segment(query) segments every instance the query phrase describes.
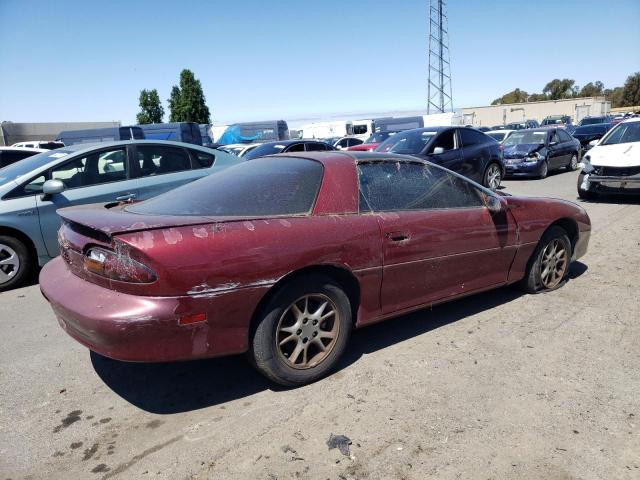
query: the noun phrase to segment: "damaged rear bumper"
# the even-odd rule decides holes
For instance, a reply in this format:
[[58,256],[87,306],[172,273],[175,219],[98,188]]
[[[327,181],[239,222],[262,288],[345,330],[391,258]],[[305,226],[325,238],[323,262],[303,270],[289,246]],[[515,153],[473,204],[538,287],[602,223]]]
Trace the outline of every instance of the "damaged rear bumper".
[[[47,264],[40,274],[40,287],[43,294],[50,303],[61,327],[73,338],[93,351],[107,357],[127,361],[154,362],[182,360],[219,356],[244,352],[248,346],[248,328],[254,309],[268,287],[243,288],[209,296],[152,297],[124,294],[92,283],[80,278],[72,273],[62,258],[58,257]],[[180,318],[199,313],[206,313],[206,321],[180,326]]]

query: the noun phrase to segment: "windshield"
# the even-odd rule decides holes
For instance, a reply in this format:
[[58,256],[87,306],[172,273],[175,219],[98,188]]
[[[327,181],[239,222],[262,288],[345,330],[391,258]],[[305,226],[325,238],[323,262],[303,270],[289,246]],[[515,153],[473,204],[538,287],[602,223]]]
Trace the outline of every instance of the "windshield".
[[585,118],[581,120],[580,124],[581,126],[597,124],[606,123],[608,119],[605,117],[592,117],[590,118]]
[[323,168],[321,163],[315,161],[297,158],[275,157],[268,160],[244,163],[231,167],[148,200],[128,207],[127,211],[140,214],[227,217],[252,217],[308,214],[312,209],[323,175]]
[[268,143],[255,148],[248,152],[244,154],[244,158],[248,160],[263,156],[276,154],[282,152],[285,148],[287,144],[279,143]]
[[544,144],[547,135],[547,131],[516,131],[511,134],[505,141],[503,145],[506,147],[508,146],[524,144],[530,144],[537,145]]
[[505,139],[506,133],[507,132],[493,132],[491,133],[487,133],[487,135],[493,138],[499,142],[500,142]]
[[640,142],[640,121],[634,121],[636,122],[621,123],[615,126],[603,139],[599,145],[608,145],[628,143],[636,142]]
[[20,177],[31,173],[36,169],[47,164],[52,161],[66,156],[74,152],[71,150],[61,148],[59,149],[47,151],[24,159],[0,169],[0,185],[7,183],[9,181],[16,180]]
[[418,154],[422,152],[428,143],[437,133],[436,131],[413,130],[401,133],[391,136],[377,147],[375,151],[382,152],[405,154]]
[[391,136],[395,134],[397,132],[383,131],[381,132],[376,132],[370,135],[369,138],[363,143],[381,143],[386,140]]

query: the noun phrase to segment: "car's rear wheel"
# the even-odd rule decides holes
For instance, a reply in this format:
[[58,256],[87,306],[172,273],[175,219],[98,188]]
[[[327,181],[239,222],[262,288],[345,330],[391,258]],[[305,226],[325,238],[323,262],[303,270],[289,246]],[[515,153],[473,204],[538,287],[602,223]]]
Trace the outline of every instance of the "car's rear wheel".
[[9,290],[23,284],[33,270],[33,262],[30,256],[28,248],[19,240],[10,236],[0,236],[0,291]]
[[569,163],[568,168],[569,170],[574,171],[578,168],[578,155],[577,153],[573,153]]
[[545,232],[537,246],[528,264],[525,276],[521,283],[522,288],[529,293],[535,293],[553,290],[562,286],[568,275],[571,258],[571,243],[566,232],[562,227],[554,226]]
[[546,160],[544,161],[543,161],[540,167],[539,173],[538,175],[539,179],[544,179],[547,177],[548,173],[548,164]]
[[321,275],[308,275],[288,284],[276,293],[261,312],[251,343],[251,352],[252,360],[258,370],[274,382],[286,386],[296,386],[306,384],[322,378],[333,369],[344,352],[352,329],[351,306],[347,296],[340,286],[328,277]]
[[483,181],[483,185],[488,188],[492,190],[497,190],[500,185],[502,178],[502,170],[499,165],[495,163],[491,163],[486,169]]

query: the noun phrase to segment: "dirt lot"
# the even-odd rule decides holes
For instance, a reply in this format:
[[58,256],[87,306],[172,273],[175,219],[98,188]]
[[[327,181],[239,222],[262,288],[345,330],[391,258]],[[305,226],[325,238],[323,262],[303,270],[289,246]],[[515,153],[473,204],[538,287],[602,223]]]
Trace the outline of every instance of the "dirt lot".
[[[275,389],[238,357],[168,365],[126,364],[94,356],[62,332],[36,285],[0,294],[0,479],[126,479],[426,479],[639,479],[640,465],[640,202],[611,198],[585,204],[594,226],[588,255],[572,267],[571,280],[560,291],[530,297],[508,287],[407,316],[356,332],[348,355],[337,373],[315,384],[294,390]],[[547,195],[575,200],[576,173],[559,173],[541,181],[506,181],[506,191],[531,195]],[[329,449],[327,442],[332,434],[337,448]]]

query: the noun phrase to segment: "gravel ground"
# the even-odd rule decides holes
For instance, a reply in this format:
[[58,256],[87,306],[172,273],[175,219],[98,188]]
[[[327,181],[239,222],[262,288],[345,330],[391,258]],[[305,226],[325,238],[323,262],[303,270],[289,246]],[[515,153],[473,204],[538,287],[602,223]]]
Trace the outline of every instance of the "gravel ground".
[[[571,280],[561,289],[545,295],[523,295],[510,287],[482,294],[356,331],[347,357],[335,375],[312,385],[292,390],[274,388],[246,364],[243,357],[174,364],[126,364],[95,356],[67,336],[59,327],[36,285],[0,294],[0,478],[67,479],[290,479],[640,479],[640,296],[640,201],[609,197],[595,203],[585,203],[594,227],[588,254],[572,267]],[[530,195],[546,195],[575,200],[576,172],[555,174],[542,181],[506,181],[507,192]]]

